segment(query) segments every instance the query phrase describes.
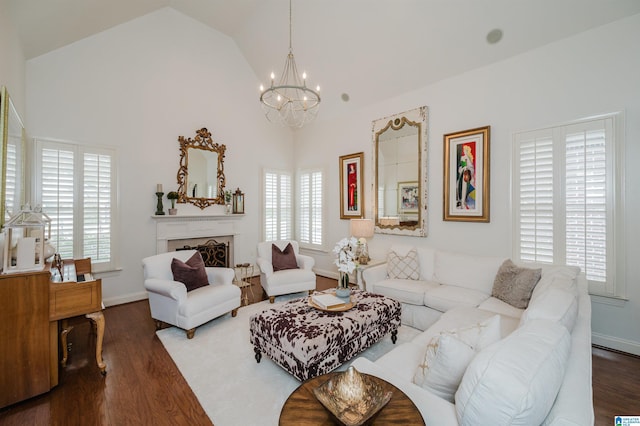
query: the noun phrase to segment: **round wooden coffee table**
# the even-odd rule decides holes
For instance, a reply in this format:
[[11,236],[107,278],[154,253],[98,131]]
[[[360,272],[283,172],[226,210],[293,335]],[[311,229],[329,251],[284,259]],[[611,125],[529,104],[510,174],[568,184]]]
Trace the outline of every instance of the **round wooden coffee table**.
[[[284,426],[294,425],[298,426],[303,425],[326,426],[339,424],[335,418],[317,399],[313,393],[313,389],[319,386],[340,372],[332,372],[305,381],[289,396],[280,413],[279,425]],[[425,425],[423,418],[414,403],[399,389],[391,384],[386,382],[393,392],[391,400],[375,415],[365,424],[370,425],[407,424],[414,425]]]

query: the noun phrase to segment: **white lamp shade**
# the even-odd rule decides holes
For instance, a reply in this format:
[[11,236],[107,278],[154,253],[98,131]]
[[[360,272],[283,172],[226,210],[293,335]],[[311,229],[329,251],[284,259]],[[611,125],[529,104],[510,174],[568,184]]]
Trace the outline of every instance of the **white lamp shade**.
[[350,219],[350,231],[351,235],[357,238],[369,238],[373,237],[374,233],[374,224],[372,219]]

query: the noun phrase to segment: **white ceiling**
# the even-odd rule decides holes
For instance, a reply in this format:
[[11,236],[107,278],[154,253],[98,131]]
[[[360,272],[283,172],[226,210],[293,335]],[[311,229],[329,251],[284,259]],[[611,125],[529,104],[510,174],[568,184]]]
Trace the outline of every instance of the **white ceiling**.
[[[636,0],[293,0],[293,50],[300,71],[307,70],[310,85],[320,84],[323,101],[321,108],[337,111],[378,101],[425,86],[444,78],[486,65],[640,12],[640,1]],[[266,84],[271,71],[281,72],[288,50],[289,5],[287,0],[0,0],[8,2],[12,19],[18,30],[26,57],[30,59],[163,7],[171,7],[227,35],[233,39],[259,79]],[[498,27],[504,32],[503,40],[493,46],[486,42],[487,32]],[[340,99],[343,93],[350,94],[349,104]]]

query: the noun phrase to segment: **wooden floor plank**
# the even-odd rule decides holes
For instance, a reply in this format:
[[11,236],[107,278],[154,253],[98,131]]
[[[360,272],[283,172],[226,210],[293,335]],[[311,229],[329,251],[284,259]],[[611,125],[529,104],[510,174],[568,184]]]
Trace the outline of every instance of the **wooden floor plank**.
[[[69,337],[72,347],[67,367],[61,370],[59,385],[48,393],[0,410],[0,423],[4,426],[41,425],[161,425],[208,425],[212,424],[195,396],[155,334],[155,325],[151,318],[147,300],[107,308],[105,312],[106,324],[103,356],[107,365],[107,377],[100,376],[92,351],[93,343],[88,320],[79,319]],[[593,388],[596,425],[611,426],[615,415],[640,415],[640,358],[593,347]],[[320,290],[335,287],[337,281],[319,276],[316,287]],[[254,281],[252,303],[266,299],[256,277]]]

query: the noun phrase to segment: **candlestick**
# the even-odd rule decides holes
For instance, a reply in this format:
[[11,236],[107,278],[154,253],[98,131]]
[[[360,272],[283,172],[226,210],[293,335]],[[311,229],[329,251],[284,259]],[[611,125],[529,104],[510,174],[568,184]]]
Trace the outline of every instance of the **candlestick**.
[[[163,210],[163,208],[162,197],[164,193],[162,192],[156,192],[156,195],[158,199],[157,204],[157,210],[155,214],[158,215],[165,215],[165,213]],[[162,185],[158,185],[159,187]]]

